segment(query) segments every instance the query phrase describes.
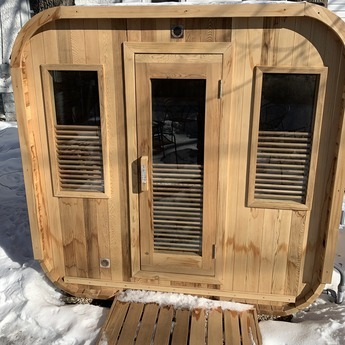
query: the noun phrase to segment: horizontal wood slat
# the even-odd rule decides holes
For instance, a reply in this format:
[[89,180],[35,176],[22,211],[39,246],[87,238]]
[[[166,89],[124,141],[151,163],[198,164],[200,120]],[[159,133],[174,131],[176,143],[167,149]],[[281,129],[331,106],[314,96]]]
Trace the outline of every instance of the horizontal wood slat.
[[306,197],[311,151],[312,138],[310,133],[300,132],[286,132],[260,131],[258,137],[257,160],[256,165],[255,186],[254,195],[255,199],[270,199],[303,203],[305,202]]
[[126,302],[114,301],[106,322],[102,329],[100,337],[99,344],[109,344],[118,345],[123,344],[152,345],[189,345],[198,344],[221,345],[225,344],[232,345],[253,345],[251,344],[262,345],[262,340],[260,330],[258,324],[256,310],[250,309],[240,312],[228,310],[214,309],[207,311],[204,309],[193,309],[192,311],[185,309],[176,309],[172,306],[160,306],[154,303],[147,304],[131,302]]
[[78,126],[56,125],[55,132],[57,159],[60,188],[63,191],[73,191],[104,192],[104,187],[102,148],[100,128],[96,126]]
[[153,192],[153,213],[154,235],[154,249],[157,251],[174,251],[194,253],[201,255],[202,241],[202,208],[203,186],[203,169],[201,165],[153,164],[152,170]]

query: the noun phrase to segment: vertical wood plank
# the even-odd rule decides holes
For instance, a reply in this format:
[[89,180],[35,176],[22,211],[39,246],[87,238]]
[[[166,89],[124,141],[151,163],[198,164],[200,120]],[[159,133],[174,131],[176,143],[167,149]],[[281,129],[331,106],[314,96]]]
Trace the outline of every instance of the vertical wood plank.
[[[113,59],[112,63],[114,67],[114,71],[109,73],[114,73],[114,84],[116,123],[116,145],[112,146],[116,148],[117,155],[116,160],[109,162],[110,166],[116,166],[118,170],[118,179],[115,183],[113,193],[115,202],[113,202],[114,206],[118,211],[118,217],[116,220],[117,228],[121,235],[122,273],[122,279],[128,280],[132,272],[131,273],[130,252],[129,246],[130,236],[129,231],[128,204],[129,190],[128,185],[123,181],[128,181],[128,176],[129,172],[125,163],[128,159],[126,149],[127,139],[125,135],[126,129],[124,94],[124,82],[123,73],[124,69],[123,62],[123,43],[127,41],[126,20],[112,20],[113,36]],[[112,137],[114,131],[110,131],[108,136]],[[118,235],[114,233],[114,242]],[[110,80],[112,80],[110,75]]]
[[90,64],[96,64],[100,63],[100,45],[98,27],[98,20],[96,19],[88,19],[83,21],[84,27],[84,33],[85,40],[84,45],[85,43],[85,63]]
[[154,345],[168,345],[170,340],[170,335],[171,329],[170,327],[166,327],[167,323],[170,326],[172,321],[174,313],[174,309],[171,305],[167,307],[161,307],[160,310],[157,323],[156,331],[154,339]]
[[128,42],[141,42],[141,20],[139,19],[127,19],[127,28]]
[[247,264],[246,273],[247,271],[246,280],[246,287],[248,291],[257,292],[259,291],[259,283],[260,269],[261,257],[262,253],[265,249],[261,246],[264,229],[264,218],[265,210],[256,208],[251,208],[249,215],[248,230],[250,234],[248,238],[248,253]]
[[274,250],[279,232],[279,221],[281,214],[281,210],[270,210],[266,209],[265,211],[263,233],[261,246],[262,250],[261,254],[260,275],[259,287],[259,291],[265,293],[271,293],[272,283],[272,273],[274,261]]
[[199,23],[200,19],[198,18],[187,18],[185,22],[185,42],[200,42],[200,28]]
[[[105,182],[110,184],[110,198],[108,199],[107,208],[104,212],[108,213],[109,225],[108,233],[103,233],[102,238],[109,241],[109,246],[110,251],[105,252],[106,258],[110,258],[111,262],[110,272],[107,274],[113,278],[122,279],[123,264],[122,257],[122,244],[121,227],[120,214],[125,206],[125,202],[120,208],[121,198],[120,194],[121,186],[119,171],[119,149],[117,143],[117,139],[118,135],[113,135],[119,130],[117,126],[117,112],[115,99],[120,91],[116,89],[115,80],[115,73],[114,68],[115,64],[114,53],[122,43],[117,42],[118,46],[114,47],[112,28],[112,21],[107,19],[97,21],[98,34],[97,38],[99,61],[104,64],[104,108],[104,114],[113,114],[113,116],[107,116],[105,121],[102,122],[102,132],[105,136],[102,140],[106,142],[109,152],[104,152]],[[93,58],[97,59],[97,57],[93,55]],[[96,23],[91,24],[96,26]]]
[[231,42],[232,28],[231,29],[232,19],[230,18],[214,18],[215,22],[215,41],[218,42]]
[[293,49],[294,35],[295,18],[279,18],[282,27],[279,31],[279,49],[277,49],[277,65],[286,66],[292,66],[292,56],[291,50]]
[[169,42],[170,40],[170,19],[164,19],[166,18],[162,19],[156,19],[156,37],[155,41],[158,42]]
[[84,213],[85,212],[83,199],[73,198],[60,198],[59,200],[60,218],[62,233],[64,253],[66,270],[66,274],[77,277],[87,277],[88,271],[88,256],[86,244]]
[[86,39],[84,29],[84,22],[83,18],[78,20],[71,20],[69,25],[70,27],[70,49],[72,56],[72,62],[76,64],[85,64],[86,62]]
[[86,252],[88,263],[88,277],[96,278],[96,279],[100,277],[100,256],[99,252],[98,229],[98,221],[97,223],[98,213],[97,200],[92,200],[84,199],[84,214],[85,234],[86,248]]
[[206,318],[204,309],[194,309],[192,312],[191,323],[190,330],[189,345],[197,345],[204,344],[205,342],[205,338],[206,334],[205,329],[205,318]]
[[240,191],[239,176],[242,172],[240,170],[241,128],[241,116],[237,116],[236,114],[242,113],[243,99],[243,76],[245,75],[246,63],[246,50],[240,48],[247,44],[247,39],[245,27],[239,19],[233,19],[233,48],[234,55],[233,62],[233,72],[231,90],[231,108],[229,116],[230,133],[228,137],[232,140],[229,146],[229,170],[231,178],[228,178],[228,194],[227,199],[229,200],[228,209],[228,215],[227,232],[225,237],[226,251],[225,264],[226,270],[224,273],[224,285],[232,289],[234,288],[234,275],[239,283],[238,289],[242,288],[245,277],[245,270],[246,260],[244,256],[241,256],[241,249],[243,249],[243,242],[246,242],[246,232],[242,230],[242,226],[246,227],[244,223],[241,227],[241,232],[237,227],[238,198]]
[[73,59],[73,56],[70,44],[71,44],[71,40],[70,21],[68,20],[61,20],[56,22],[58,50],[58,59],[60,63],[72,63]]
[[[52,23],[47,24],[45,28],[45,31],[42,32],[44,44],[43,45],[44,49],[45,63],[53,63],[51,64],[59,63],[59,53],[58,38],[56,22],[52,22]],[[36,51],[37,55],[38,51]]]
[[[140,269],[140,248],[139,225],[139,219],[138,172],[137,137],[136,102],[135,91],[136,82],[135,77],[135,60],[134,53],[128,46],[124,46],[124,73],[126,82],[125,85],[126,109],[126,127],[127,141],[126,145],[127,149],[127,159],[129,199],[129,221],[130,233],[131,271],[134,276]],[[132,24],[132,26],[138,22],[127,21],[128,25]],[[138,32],[135,29],[133,35]],[[128,31],[129,37],[132,31]]]
[[308,66],[309,62],[310,50],[310,44],[306,37],[310,37],[311,29],[311,22],[307,17],[302,21],[298,18],[296,18],[295,24],[294,43],[292,55],[293,55],[293,60],[292,64],[296,66]]
[[290,243],[288,253],[287,272],[285,284],[286,284],[285,290],[287,294],[293,294],[297,295],[299,284],[301,264],[302,253],[303,239],[305,227],[307,212],[301,211],[293,211],[291,221]]
[[[217,240],[216,244],[218,249],[216,255],[216,276],[220,279],[227,276],[226,282],[229,284],[231,281],[226,263],[228,252],[231,248],[231,244],[228,243],[228,233],[229,229],[228,224],[228,217],[230,206],[228,196],[228,190],[229,186],[228,179],[232,167],[229,165],[230,149],[231,145],[230,141],[231,136],[229,135],[230,129],[231,95],[232,77],[233,70],[232,67],[233,63],[232,58],[232,50],[230,46],[224,54],[223,61],[223,69],[222,73],[223,87],[223,92],[224,96],[221,101],[221,107],[222,115],[220,119],[219,146],[219,157],[221,157],[219,164],[218,201],[218,227]],[[227,285],[224,285],[225,290],[229,288]]]
[[292,211],[286,211],[282,211],[278,220],[279,224],[278,225],[274,254],[272,273],[272,293],[277,294],[285,294],[285,284],[284,284],[287,272],[288,250],[290,243],[290,229],[291,225]]
[[223,344],[223,316],[222,311],[219,307],[219,309],[213,309],[209,311],[208,316],[208,322],[207,341],[207,345],[219,345]]
[[188,310],[176,310],[176,317],[175,325],[173,330],[172,339],[171,345],[187,345],[188,343],[189,326],[190,318],[190,311]]

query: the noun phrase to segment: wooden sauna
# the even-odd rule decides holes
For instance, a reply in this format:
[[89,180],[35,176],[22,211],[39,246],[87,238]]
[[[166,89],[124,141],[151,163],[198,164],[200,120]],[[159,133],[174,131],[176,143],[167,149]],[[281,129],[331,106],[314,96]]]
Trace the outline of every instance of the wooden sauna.
[[121,289],[141,289],[194,294],[254,304],[261,313],[290,314],[314,301],[331,278],[345,181],[345,147],[344,106],[345,60],[344,49],[345,23],[327,9],[307,3],[284,3],[135,6],[63,7],[49,9],[33,17],[20,32],[13,48],[11,63],[31,231],[34,253],[49,278],[60,288],[74,295],[108,299]]

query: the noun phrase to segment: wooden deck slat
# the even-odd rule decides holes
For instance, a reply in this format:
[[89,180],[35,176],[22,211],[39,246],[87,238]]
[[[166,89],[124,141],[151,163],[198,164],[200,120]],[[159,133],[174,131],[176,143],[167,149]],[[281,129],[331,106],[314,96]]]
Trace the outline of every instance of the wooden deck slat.
[[224,313],[224,325],[225,341],[225,345],[241,345],[241,340],[239,322],[238,315],[235,311],[225,310]]
[[116,343],[126,316],[130,303],[125,303],[117,301],[115,302],[117,303],[113,303],[112,307],[109,312],[108,318],[103,331],[102,337],[105,337],[109,343]]
[[248,313],[246,311],[241,313],[239,318],[240,320],[241,333],[242,339],[242,344],[245,345],[252,345],[250,333],[251,332],[250,328],[250,324],[249,317]]
[[176,318],[175,325],[173,331],[172,340],[171,345],[187,345],[188,343],[189,333],[190,315],[190,311],[188,310],[177,310],[176,313],[175,320]]
[[223,322],[222,320],[223,318],[221,309],[214,309],[209,311],[208,318],[208,328],[207,345],[216,345],[223,344]]
[[156,304],[149,304],[145,306],[145,307],[140,327],[136,341],[136,344],[145,345],[150,345],[153,337],[156,323],[157,317],[159,310],[159,306]]
[[257,316],[257,311],[254,307],[253,311],[254,323],[255,323],[254,327],[255,327],[256,338],[257,340],[257,344],[262,344],[262,338],[259,326],[258,315]]
[[191,324],[190,329],[190,333],[189,344],[192,345],[197,345],[204,344],[205,342],[205,322],[206,318],[204,309],[194,309],[192,312]]
[[131,303],[125,320],[123,326],[119,339],[117,343],[119,345],[129,345],[134,343],[135,336],[137,331],[138,325],[141,318],[142,313],[144,306],[144,304],[140,303]]
[[174,312],[174,308],[171,306],[167,307],[162,307],[160,310],[159,316],[158,318],[156,332],[154,340],[154,345],[167,345],[169,344],[171,329],[171,325],[173,317]]
[[161,307],[157,304],[153,303],[148,304],[129,302],[126,303],[115,301],[109,313],[108,318],[102,329],[100,341],[107,341],[108,344],[117,345],[217,345],[262,345],[262,340],[259,328],[256,310],[252,309],[241,312],[219,309],[211,309],[207,313],[205,309],[195,309],[191,311],[184,309],[179,309],[175,310],[173,306],[167,306]]
[[257,344],[259,343],[257,334],[256,329],[255,317],[254,313],[248,313],[249,320],[250,332],[250,333],[255,344]]

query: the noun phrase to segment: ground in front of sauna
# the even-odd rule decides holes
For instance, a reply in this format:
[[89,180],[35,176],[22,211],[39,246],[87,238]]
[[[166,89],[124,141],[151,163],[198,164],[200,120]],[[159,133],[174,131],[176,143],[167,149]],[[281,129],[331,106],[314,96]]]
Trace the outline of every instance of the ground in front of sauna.
[[[0,345],[18,344],[43,345],[49,344],[56,345],[64,345],[95,344],[100,329],[106,318],[109,309],[103,307],[87,304],[65,304],[60,293],[46,278],[39,265],[33,259],[27,214],[17,129],[15,123],[0,122]],[[345,302],[341,305],[334,304],[330,295],[322,295],[311,307],[293,316],[292,322],[271,320],[261,321],[260,326],[264,345],[326,345],[345,344]],[[345,264],[345,230],[340,230],[340,236],[337,262]],[[157,293],[157,302],[164,303],[164,296]],[[332,289],[336,289],[336,283],[339,278],[335,273]],[[179,296],[176,296],[176,303],[179,304]]]

